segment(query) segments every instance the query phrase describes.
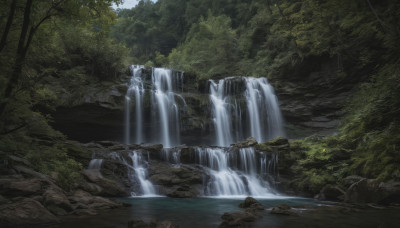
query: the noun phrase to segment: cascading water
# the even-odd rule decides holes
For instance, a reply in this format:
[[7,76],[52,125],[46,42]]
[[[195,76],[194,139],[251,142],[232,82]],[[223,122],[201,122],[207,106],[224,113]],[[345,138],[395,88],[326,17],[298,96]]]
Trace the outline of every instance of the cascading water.
[[[228,146],[234,142],[239,141],[251,136],[255,138],[258,142],[263,142],[276,137],[285,135],[283,128],[283,121],[277,98],[272,87],[265,78],[241,77],[230,77],[221,80],[217,83],[210,79],[210,97],[212,109],[212,114],[216,136],[216,144],[219,146]],[[246,103],[246,107],[242,107],[241,103]],[[242,124],[247,122],[249,126],[247,127]],[[247,110],[243,112],[243,109]]]
[[91,171],[95,173],[93,174],[100,178],[104,178],[103,177],[100,171],[101,170],[102,162],[103,164],[103,159],[99,159],[93,158],[90,162],[88,167],[88,171],[89,170]]
[[[196,147],[194,152],[195,162],[203,167],[206,172],[203,193],[208,196],[226,197],[251,195],[258,197],[275,197],[274,193],[270,186],[277,177],[277,153],[256,153],[254,148],[221,148],[253,136],[259,142],[266,141],[275,137],[284,135],[283,124],[277,98],[272,87],[265,78],[241,77],[230,77],[217,81],[209,80],[211,113],[216,137],[216,143],[220,148],[213,148]],[[180,149],[170,147],[180,145],[180,112],[186,109],[186,102],[182,95],[183,89],[183,73],[165,68],[152,68],[150,77],[150,69],[143,66],[131,66],[132,76],[126,96],[125,139],[125,144],[147,142],[162,143],[164,148],[160,153],[161,159],[169,162],[175,167],[180,167]],[[157,193],[155,188],[147,178],[147,172],[148,162],[140,151],[134,151],[129,154],[131,163],[120,157],[129,168],[131,179],[135,186],[132,195],[153,196]]]
[[[265,158],[264,156],[260,156],[260,162],[257,163],[256,154],[253,148],[241,148],[238,153],[226,150],[226,148],[195,148],[195,162],[203,166],[208,167],[208,170],[210,177],[206,182],[204,188],[204,194],[208,196],[229,197],[239,196],[241,197],[249,195],[259,197],[274,197],[275,195],[268,182],[263,179],[264,171],[268,170],[267,166],[267,162],[262,163],[261,160]],[[256,165],[260,163],[260,167]],[[258,169],[261,172],[257,172]]]
[[129,155],[132,161],[132,168],[134,169],[135,175],[140,184],[140,189],[143,197],[144,196],[156,196],[156,192],[154,187],[152,183],[147,179],[147,163],[143,157],[142,154],[136,151],[132,151]]
[[101,168],[102,162],[103,164],[103,159],[92,159],[89,164],[88,169],[100,170]]
[[[186,108],[186,103],[183,97],[175,92],[183,90],[183,73],[164,68],[152,68],[151,82],[147,81],[149,77],[145,79],[144,73],[145,67],[140,65],[131,65],[132,75],[125,98],[125,124],[124,141],[126,144],[135,143],[137,144],[145,142],[149,142],[162,143],[167,148],[180,144],[180,123],[179,119],[180,109]],[[148,110],[152,117],[148,127],[144,127],[145,118],[144,113],[145,106],[144,105],[146,91],[149,91],[151,95],[151,110]],[[183,106],[180,108],[174,98],[179,99]],[[131,108],[133,101],[134,96],[134,112],[131,113]],[[131,136],[131,129],[135,127],[134,137]],[[133,122],[131,119],[133,113],[135,117]]]
[[246,90],[245,94],[250,124],[250,136],[252,136],[259,142],[274,138],[278,136],[284,136],[282,116],[279,107],[278,100],[274,92],[273,87],[269,84],[265,78],[256,78],[248,77],[245,78],[246,84]]
[[180,78],[173,83],[172,73],[172,69],[160,68],[153,68],[152,81],[154,86],[154,90],[152,90],[152,106],[153,114],[155,114],[153,118],[153,123],[157,123],[158,127],[154,128],[154,134],[160,133],[159,135],[158,142],[160,142],[165,146],[163,147],[169,148],[174,145],[178,145],[180,143],[179,110],[178,106],[175,101],[174,84],[176,88],[180,81]]
[[143,136],[143,102],[144,92],[145,92],[143,83],[142,78],[142,73],[141,69],[145,67],[141,65],[132,65],[131,68],[132,76],[130,80],[129,85],[125,99],[125,141],[126,145],[131,143],[131,99],[134,94],[135,98],[135,122],[136,126],[135,137],[134,143],[141,143],[143,140],[142,134]]
[[148,175],[147,171],[149,155],[147,151],[147,160],[143,155],[141,151],[135,151],[135,150],[128,153],[129,159],[130,157],[130,162],[126,160],[123,156],[115,152],[111,153],[110,157],[115,160],[118,160],[124,164],[128,169],[128,176],[134,188],[131,194],[132,196],[151,197],[159,196],[156,191],[154,185],[147,179]]
[[225,146],[229,145],[234,142],[231,132],[232,132],[231,123],[230,105],[228,101],[228,97],[224,95],[225,91],[225,80],[220,80],[218,84],[211,80],[210,81],[210,98],[212,106],[212,110],[213,120],[216,132],[217,138],[217,146]]

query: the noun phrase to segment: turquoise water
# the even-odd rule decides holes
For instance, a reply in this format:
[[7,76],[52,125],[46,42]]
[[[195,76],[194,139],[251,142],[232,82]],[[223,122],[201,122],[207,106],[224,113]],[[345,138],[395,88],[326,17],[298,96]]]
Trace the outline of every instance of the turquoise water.
[[[181,199],[162,197],[156,198],[117,198],[133,206],[106,211],[96,216],[87,216],[79,218],[73,218],[67,217],[63,218],[63,223],[46,227],[64,228],[68,227],[79,228],[87,227],[106,228],[119,227],[126,228],[129,220],[134,219],[141,219],[148,223],[154,218],[160,221],[167,220],[173,221],[181,227],[195,228],[212,227],[218,227],[222,221],[221,216],[226,212],[232,212],[241,210],[238,206],[245,198],[226,199],[216,198],[197,198]],[[378,227],[382,228],[387,227],[400,227],[400,208],[373,209],[368,208],[348,208],[336,207],[328,203],[323,203],[305,198],[280,198],[276,199],[256,199],[265,206],[267,210],[261,212],[263,217],[248,225],[248,227],[294,227],[298,228],[315,227]],[[299,215],[295,216],[274,215],[269,213],[269,209],[283,203],[293,206],[301,206],[297,211]]]

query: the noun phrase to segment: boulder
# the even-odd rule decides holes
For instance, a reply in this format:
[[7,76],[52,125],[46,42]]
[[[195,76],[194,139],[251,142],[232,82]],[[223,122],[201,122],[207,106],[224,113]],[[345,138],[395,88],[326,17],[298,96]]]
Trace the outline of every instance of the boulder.
[[254,214],[246,211],[239,211],[237,212],[225,213],[220,217],[224,220],[220,225],[220,227],[246,227],[246,223],[255,221],[255,220],[259,217]]
[[241,208],[253,208],[257,210],[264,210],[264,206],[256,200],[255,199],[251,197],[247,197],[244,202],[240,203],[239,206]]
[[150,226],[142,220],[132,220],[128,221],[128,228],[149,228]]
[[84,184],[84,189],[89,191],[95,194],[103,196],[129,196],[130,194],[128,190],[123,187],[122,183],[117,182],[120,180],[113,180],[106,178],[101,178],[101,175],[99,174],[99,170],[86,170],[82,171],[82,173],[87,180],[94,183],[96,185]]
[[289,144],[289,142],[287,138],[280,136],[272,140],[266,142],[264,143],[270,146],[284,146]]
[[320,192],[315,198],[319,200],[324,200],[339,201],[343,201],[345,198],[346,192],[339,187],[338,186],[326,185],[326,186],[322,188]]
[[69,201],[63,191],[63,190],[58,187],[54,185],[52,185],[44,192],[43,197],[43,199],[45,207],[54,214],[57,215],[64,215],[73,210],[73,209]]
[[346,193],[346,202],[353,203],[376,203],[381,204],[400,203],[400,182],[383,183],[375,179],[363,179],[351,185],[348,189]]
[[21,197],[22,196],[41,195],[46,187],[52,184],[51,182],[45,179],[41,179],[37,178],[27,179],[22,178],[20,179],[0,179],[0,194],[10,196],[10,197],[15,196]]
[[75,210],[79,210],[76,212],[79,214],[83,213],[92,214],[97,214],[96,210],[111,209],[116,208],[124,206],[123,204],[119,202],[113,201],[109,199],[98,196],[94,196],[87,192],[80,190],[76,190],[73,195],[69,196],[68,199],[71,203]]
[[0,205],[0,224],[4,223],[11,225],[30,225],[48,223],[56,223],[60,221],[37,201],[29,198],[25,198],[21,200],[14,203]]
[[281,204],[276,207],[272,208],[273,209],[269,212],[272,214],[285,215],[297,215],[297,213],[293,211],[291,207],[285,204]]
[[379,189],[380,181],[373,179],[361,179],[361,180],[351,185],[348,189],[346,193],[346,202],[353,203],[377,203],[379,200],[381,194],[382,194]]

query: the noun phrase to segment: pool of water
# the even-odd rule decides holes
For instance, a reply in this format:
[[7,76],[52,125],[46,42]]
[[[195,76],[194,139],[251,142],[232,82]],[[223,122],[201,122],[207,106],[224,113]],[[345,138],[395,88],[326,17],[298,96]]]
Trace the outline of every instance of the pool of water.
[[[117,198],[133,206],[131,207],[110,210],[99,215],[79,218],[67,218],[60,224],[49,226],[57,228],[74,227],[72,228],[94,227],[98,228],[127,227],[128,220],[135,219],[141,219],[148,223],[154,218],[160,221],[167,220],[173,221],[181,227],[197,228],[210,227],[218,227],[222,221],[221,216],[226,212],[232,212],[241,210],[238,206],[245,198],[197,198],[181,199],[162,197],[155,198]],[[256,199],[267,208],[267,210],[261,212],[263,217],[250,224],[249,227],[361,227],[399,227],[400,223],[400,208],[373,209],[369,208],[359,209],[349,209],[338,207],[328,203],[323,203],[306,198],[282,197],[283,198],[265,199]],[[283,203],[293,206],[303,205],[297,211],[299,216],[287,216],[270,214],[268,208],[271,208]]]

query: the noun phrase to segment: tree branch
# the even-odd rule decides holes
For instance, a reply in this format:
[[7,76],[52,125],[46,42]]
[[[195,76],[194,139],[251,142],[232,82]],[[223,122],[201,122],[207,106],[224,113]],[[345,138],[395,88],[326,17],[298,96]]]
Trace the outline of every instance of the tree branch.
[[369,7],[375,16],[378,21],[385,30],[389,28],[388,27],[384,22],[384,21],[380,19],[380,18],[373,7],[369,0],[366,0],[369,6]]

